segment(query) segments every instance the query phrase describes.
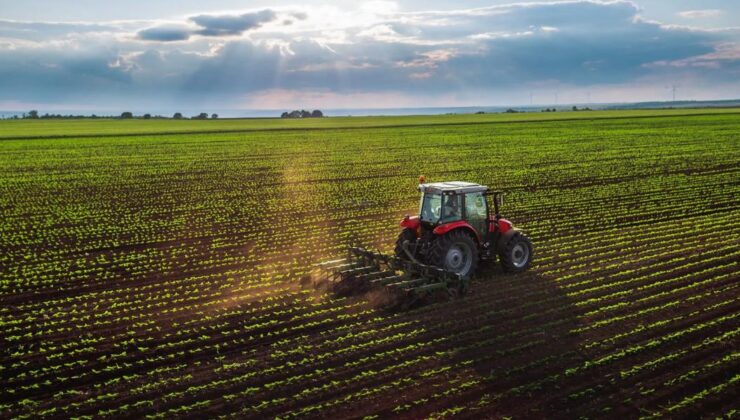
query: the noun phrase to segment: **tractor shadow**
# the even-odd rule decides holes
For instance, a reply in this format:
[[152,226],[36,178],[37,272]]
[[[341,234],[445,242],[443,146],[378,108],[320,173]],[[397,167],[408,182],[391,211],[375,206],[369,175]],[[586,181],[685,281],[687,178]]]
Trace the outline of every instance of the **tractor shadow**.
[[534,269],[518,274],[505,273],[499,265],[485,264],[480,267],[466,296],[423,306],[401,313],[402,320],[414,321],[418,325],[443,337],[452,335],[456,337],[440,366],[451,366],[462,381],[474,378],[479,379],[484,389],[472,397],[463,395],[459,401],[445,401],[440,407],[466,404],[485,395],[498,396],[495,405],[480,407],[480,413],[485,416],[559,417],[563,415],[562,408],[551,405],[562,396],[562,390],[548,389],[552,384],[529,386],[551,375],[559,374],[571,367],[581,364],[584,358],[580,351],[579,337],[571,331],[580,325],[576,307],[552,279],[545,278]]

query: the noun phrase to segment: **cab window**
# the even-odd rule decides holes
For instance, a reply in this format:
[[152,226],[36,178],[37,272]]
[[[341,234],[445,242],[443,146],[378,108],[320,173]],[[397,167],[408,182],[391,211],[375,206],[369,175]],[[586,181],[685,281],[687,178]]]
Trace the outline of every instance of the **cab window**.
[[475,193],[469,193],[465,195],[465,204],[466,216],[468,223],[480,233],[482,234],[486,232],[487,224],[487,207],[485,197],[482,192],[477,192]]
[[448,223],[453,221],[462,220],[462,195],[453,194],[455,195],[443,195],[443,202],[441,216],[439,222],[442,223]]

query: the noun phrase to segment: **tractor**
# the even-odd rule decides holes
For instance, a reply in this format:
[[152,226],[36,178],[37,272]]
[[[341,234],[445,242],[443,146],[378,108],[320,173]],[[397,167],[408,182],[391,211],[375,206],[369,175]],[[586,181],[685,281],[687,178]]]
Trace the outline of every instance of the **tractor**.
[[349,247],[347,257],[319,263],[320,271],[329,274],[320,278],[330,283],[335,292],[345,294],[364,292],[382,285],[385,290],[409,304],[436,292],[445,291],[452,297],[464,295],[469,287],[470,279],[476,271],[480,261],[494,262],[498,258],[505,272],[522,272],[530,266],[533,255],[531,240],[498,213],[503,201],[503,194],[499,191],[491,191],[487,186],[461,181],[426,183],[422,175],[418,188],[421,193],[419,214],[415,216],[406,215],[400,223],[402,229],[395,244],[395,253],[391,255],[361,247]]
[[503,197],[501,191],[492,191],[486,186],[473,183],[456,181],[450,182],[424,183],[423,176],[418,188],[421,193],[419,216],[407,216],[399,223],[403,228],[398,237],[395,248],[395,257],[443,268],[466,277],[470,276],[476,271],[479,261],[495,261],[497,255],[503,268],[506,272],[518,272],[528,269],[533,255],[532,245],[529,238],[513,226],[510,221],[501,217],[499,210]]

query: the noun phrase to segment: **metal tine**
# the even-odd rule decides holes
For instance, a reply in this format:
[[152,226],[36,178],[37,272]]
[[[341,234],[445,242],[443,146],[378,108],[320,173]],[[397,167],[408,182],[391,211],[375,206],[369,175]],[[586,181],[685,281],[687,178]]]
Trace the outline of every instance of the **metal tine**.
[[418,278],[414,279],[406,280],[395,283],[387,284],[386,286],[388,287],[406,289],[415,287],[416,285],[420,285],[427,281],[427,279],[421,278]]
[[362,274],[357,275],[356,278],[359,280],[372,280],[376,278],[380,278],[389,276],[395,274],[393,273],[395,272],[386,270],[387,271],[378,271]]
[[382,266],[388,266],[390,261],[394,257],[383,254],[379,252],[363,248],[356,247],[352,249],[352,252],[359,258],[363,260],[366,265],[371,265],[376,266],[380,270]]
[[396,275],[394,276],[384,277],[377,279],[370,280],[370,283],[376,285],[385,285],[401,281],[406,278],[407,277],[405,277],[401,275]]
[[373,266],[361,266],[363,267],[354,268],[347,270],[340,271],[339,274],[343,276],[352,276],[360,274],[364,274],[368,272],[370,272],[374,270],[377,270],[377,268]]
[[405,289],[406,292],[416,293],[416,294],[429,292],[430,291],[442,289],[447,289],[448,285],[444,282],[439,282],[433,283],[423,285],[416,287]]

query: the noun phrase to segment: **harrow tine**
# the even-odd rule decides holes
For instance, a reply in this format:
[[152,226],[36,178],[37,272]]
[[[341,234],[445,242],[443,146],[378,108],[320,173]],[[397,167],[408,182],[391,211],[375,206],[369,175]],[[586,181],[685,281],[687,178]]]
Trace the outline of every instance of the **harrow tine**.
[[387,271],[376,271],[368,273],[357,275],[356,278],[362,280],[366,280],[368,281],[373,280],[377,278],[381,278],[389,276],[395,274],[393,273],[395,272],[386,270]]
[[426,279],[422,278],[415,278],[417,279],[412,279],[400,281],[401,282],[391,283],[386,285],[387,287],[403,289],[411,289],[418,285],[420,285],[427,281]]
[[432,283],[419,286],[407,289],[405,289],[409,292],[418,293],[427,293],[435,290],[446,289],[448,288],[447,284],[442,282]]
[[362,266],[345,270],[339,271],[339,274],[344,275],[342,276],[348,275],[363,274],[367,272],[371,271],[376,268],[376,267],[368,265],[369,266]]
[[380,285],[385,286],[389,284],[404,280],[406,277],[402,275],[393,275],[388,277],[384,277],[377,279],[370,280],[370,283],[374,285]]

